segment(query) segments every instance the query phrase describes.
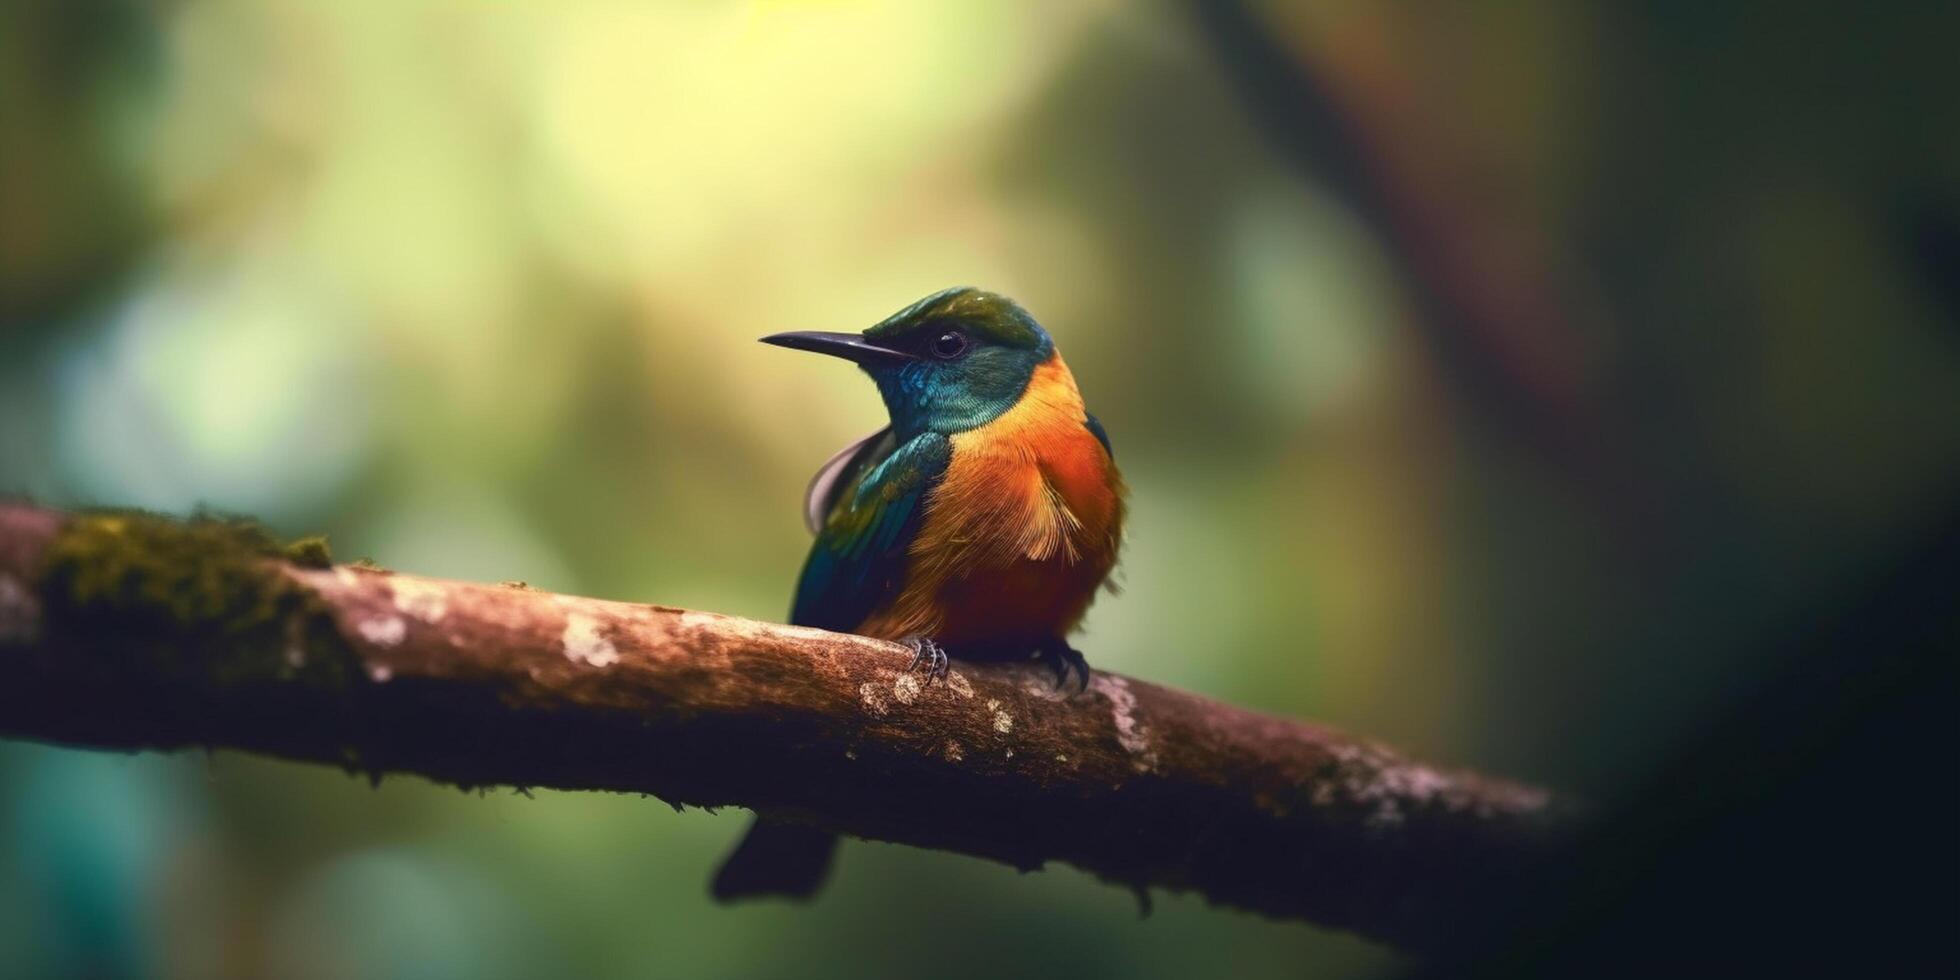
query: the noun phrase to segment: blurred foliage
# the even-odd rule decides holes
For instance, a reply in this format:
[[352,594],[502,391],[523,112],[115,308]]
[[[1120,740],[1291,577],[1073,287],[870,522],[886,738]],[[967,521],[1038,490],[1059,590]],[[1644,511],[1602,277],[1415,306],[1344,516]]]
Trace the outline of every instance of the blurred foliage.
[[[1261,7],[1273,35],[1396,153],[1391,177],[1455,207],[1496,267],[1539,269],[1567,321],[1521,345],[1573,356],[1582,398],[1623,422],[1599,446],[1656,488],[1635,542],[1598,496],[1462,396],[1461,369],[1412,305],[1408,273],[1344,193],[1277,154],[1190,17],[1170,4],[562,3],[48,2],[0,5],[0,487],[51,502],[238,511],[401,569],[780,618],[805,544],[796,504],[805,477],[831,450],[881,422],[874,392],[852,371],[753,344],[777,329],[856,329],[939,287],[970,282],[1017,296],[1051,329],[1111,434],[1136,497],[1120,595],[1098,604],[1081,645],[1096,665],[1373,734],[1427,756],[1606,794],[1748,682],[1756,666],[1734,654],[1789,610],[1829,599],[1947,499],[1960,461],[1960,144],[1948,47],[1960,17],[1933,4],[1841,15],[1766,3],[1595,9],[1543,1],[1447,11],[1408,2]],[[482,797],[240,757],[120,759],[14,744],[0,751],[0,952],[25,975],[338,977],[972,975],[1371,975],[1397,961],[1356,939],[1164,899],[1141,921],[1130,896],[1064,869],[1030,877],[970,860],[869,844],[848,848],[831,892],[812,907],[713,908],[703,882],[744,821],[596,794]]]

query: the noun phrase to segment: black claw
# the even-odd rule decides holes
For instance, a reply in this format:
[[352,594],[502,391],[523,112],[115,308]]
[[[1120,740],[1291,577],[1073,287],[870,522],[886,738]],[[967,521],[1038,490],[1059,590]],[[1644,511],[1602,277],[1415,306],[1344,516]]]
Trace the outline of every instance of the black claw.
[[1078,651],[1071,650],[1072,657],[1071,661],[1079,676],[1079,682],[1078,693],[1086,693],[1090,684],[1090,669],[1085,657]]
[[1040,654],[1054,671],[1056,688],[1060,690],[1067,688],[1071,670],[1080,678],[1075,693],[1087,692],[1090,680],[1090,669],[1082,653],[1063,641],[1053,641],[1051,645],[1042,647]]
[[913,650],[915,656],[908,667],[908,671],[918,671],[923,664],[925,668],[927,686],[944,679],[950,671],[950,659],[945,650],[928,637],[911,637],[901,642]]

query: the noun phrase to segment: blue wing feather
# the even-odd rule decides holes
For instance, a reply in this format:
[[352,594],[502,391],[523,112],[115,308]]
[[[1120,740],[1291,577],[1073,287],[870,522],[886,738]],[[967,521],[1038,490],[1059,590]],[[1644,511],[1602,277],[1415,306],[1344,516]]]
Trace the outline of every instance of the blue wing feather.
[[857,476],[836,491],[836,499],[806,561],[791,614],[791,623],[841,631],[853,630],[902,587],[908,549],[924,517],[926,494],[940,481],[951,458],[951,444],[943,434],[927,432],[891,449],[882,459],[863,459]]

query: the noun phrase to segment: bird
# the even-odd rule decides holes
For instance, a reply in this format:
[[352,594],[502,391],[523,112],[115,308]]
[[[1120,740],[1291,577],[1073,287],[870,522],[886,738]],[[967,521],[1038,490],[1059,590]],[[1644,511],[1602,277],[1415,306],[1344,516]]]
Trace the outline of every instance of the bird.
[[[790,623],[900,642],[914,652],[910,670],[924,673],[927,686],[946,677],[952,656],[971,661],[1042,660],[1054,671],[1057,688],[1088,688],[1091,668],[1068,640],[1116,565],[1123,537],[1127,492],[1104,427],[1090,411],[1050,335],[1025,309],[1002,295],[970,287],[956,287],[931,294],[859,333],[803,331],[765,335],[765,344],[835,356],[856,363],[874,382],[890,417],[888,425],[843,448],[824,463],[805,491],[804,518],[815,539],[798,578]],[[763,897],[810,898],[822,887],[838,841],[828,831],[758,817],[715,875],[710,891],[720,902]]]

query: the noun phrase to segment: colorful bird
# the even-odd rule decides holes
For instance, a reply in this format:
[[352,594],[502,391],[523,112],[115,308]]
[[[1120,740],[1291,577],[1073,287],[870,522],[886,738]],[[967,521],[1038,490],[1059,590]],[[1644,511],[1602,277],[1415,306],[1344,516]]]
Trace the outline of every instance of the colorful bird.
[[[1017,304],[998,294],[956,287],[928,296],[859,334],[798,332],[763,337],[764,343],[839,356],[857,363],[873,378],[889,412],[890,424],[840,451],[821,467],[805,495],[805,519],[816,537],[797,586],[791,623],[905,642],[930,683],[946,674],[949,654],[967,660],[1044,659],[1063,686],[1073,673],[1086,689],[1090,668],[1067,640],[1116,563],[1125,512],[1125,490],[1102,426],[1087,410],[1071,374],[1045,330]],[[809,897],[823,883],[837,838],[804,826],[759,820],[714,877],[713,894],[720,900],[765,896]]]

